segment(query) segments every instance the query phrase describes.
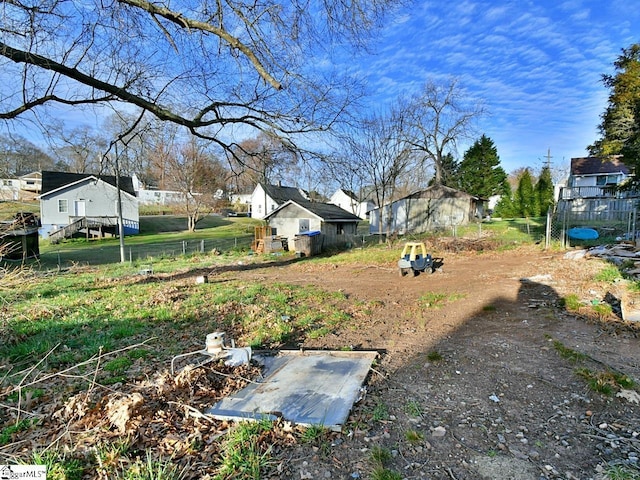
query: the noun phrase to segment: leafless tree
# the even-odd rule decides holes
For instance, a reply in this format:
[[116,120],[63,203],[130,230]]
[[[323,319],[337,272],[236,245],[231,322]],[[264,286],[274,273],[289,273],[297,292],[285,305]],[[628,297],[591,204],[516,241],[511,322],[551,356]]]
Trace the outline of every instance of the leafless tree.
[[235,191],[243,193],[254,188],[257,183],[271,184],[293,178],[298,170],[298,154],[297,149],[275,136],[262,132],[258,136],[244,140],[235,147],[230,163],[233,173],[232,181]]
[[354,169],[362,174],[366,182],[372,186],[376,202],[380,209],[379,234],[385,233],[388,227],[383,225],[383,218],[389,219],[391,214],[384,215],[388,201],[393,200],[397,183],[409,168],[414,158],[405,138],[405,111],[394,109],[387,113],[373,115],[362,122],[361,129],[353,134],[349,142],[349,152],[353,162]]
[[326,130],[337,120],[357,94],[352,76],[330,60],[335,45],[363,46],[373,28],[378,25],[389,7],[399,2],[388,0],[327,0],[315,3],[305,0],[246,2],[239,0],[178,0],[170,2],[153,2],[146,0],[49,0],[31,1],[7,0],[2,3],[0,22],[0,66],[5,80],[0,87],[0,119],[40,118],[48,106],[94,108],[107,105],[134,114],[147,111],[161,120],[181,125],[194,135],[208,139],[227,150],[233,147],[233,134],[243,131],[250,136],[261,130],[285,137]]
[[60,164],[64,164],[70,172],[77,173],[95,173],[99,171],[100,167],[100,159],[104,153],[108,143],[105,138],[92,129],[87,126],[82,126],[66,132],[61,126],[53,127],[54,132],[50,132],[49,139],[55,139],[55,144],[53,150]]
[[473,129],[473,121],[485,112],[479,104],[475,104],[465,98],[456,80],[452,80],[445,84],[439,84],[429,80],[421,92],[417,94],[406,103],[404,109],[407,113],[407,119],[406,140],[418,154],[422,156],[423,164],[432,166],[434,170],[433,184],[442,184],[444,174],[443,169],[443,159],[447,153],[455,153],[457,144],[462,140],[470,138],[475,133]]
[[220,161],[207,150],[205,143],[192,137],[189,141],[176,147],[167,157],[167,172],[171,179],[167,182],[167,186],[180,193],[181,200],[177,207],[186,214],[188,222],[188,230],[191,232],[195,231],[197,223],[206,215],[210,214],[224,199],[222,194],[225,188],[225,180],[228,174]]

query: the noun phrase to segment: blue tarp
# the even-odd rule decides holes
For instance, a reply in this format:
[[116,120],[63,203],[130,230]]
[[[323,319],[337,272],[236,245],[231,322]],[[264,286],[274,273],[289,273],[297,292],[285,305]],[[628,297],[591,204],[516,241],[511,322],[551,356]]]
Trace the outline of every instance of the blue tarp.
[[303,235],[311,237],[314,236],[320,235],[321,233],[321,231],[306,231],[308,232],[303,232],[299,233],[299,235]]

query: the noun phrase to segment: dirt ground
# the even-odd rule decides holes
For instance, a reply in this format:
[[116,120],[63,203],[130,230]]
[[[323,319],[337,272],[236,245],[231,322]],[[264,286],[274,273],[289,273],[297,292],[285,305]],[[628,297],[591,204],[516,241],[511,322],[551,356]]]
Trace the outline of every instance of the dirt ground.
[[[388,453],[383,466],[407,479],[499,480],[640,478],[640,408],[637,384],[640,380],[639,324],[626,324],[614,315],[595,318],[592,306],[620,297],[623,283],[598,282],[593,276],[604,267],[601,259],[567,259],[563,252],[544,252],[537,245],[505,251],[485,251],[439,248],[439,267],[435,273],[401,277],[395,264],[337,265],[296,260],[212,270],[206,272],[213,281],[235,280],[320,286],[323,290],[344,292],[352,305],[362,305],[362,313],[328,335],[291,348],[376,350],[381,353],[366,384],[366,395],[354,407],[344,429],[304,442],[283,427],[264,440],[271,448],[270,478],[313,479],[388,479],[373,459]],[[166,366],[142,362],[139,372],[129,372],[137,381],[70,395],[63,394],[28,406],[43,419],[37,429],[1,449],[2,458],[23,458],[36,449],[64,441],[71,455],[91,457],[101,442],[127,438],[140,453],[150,448],[189,468],[186,478],[213,479],[222,453],[219,443],[231,426],[205,417],[201,413],[216,400],[243,386],[241,379],[255,375],[255,365],[226,373],[202,368],[172,376]],[[595,392],[577,371],[625,374],[636,382],[635,390],[615,388],[610,396]],[[110,466],[104,457],[94,472],[84,472],[84,478],[106,479],[123,458],[113,457]],[[584,311],[569,314],[561,301],[573,294],[585,304]],[[172,282],[194,285],[191,271],[180,278],[164,277],[165,289],[172,288]],[[604,476],[614,468],[629,470],[626,476]],[[561,353],[582,354],[577,363]]]
[[[303,346],[307,348],[338,348],[377,349],[383,353],[371,376],[366,399],[355,406],[349,424],[334,439],[328,452],[302,446],[279,465],[282,478],[372,478],[371,449],[381,447],[392,453],[386,468],[399,472],[405,478],[523,480],[545,478],[584,479],[604,478],[606,468],[636,467],[628,478],[638,478],[640,443],[640,408],[637,395],[609,396],[593,391],[575,371],[581,367],[593,372],[619,371],[640,382],[640,349],[637,325],[567,313],[560,299],[572,293],[591,306],[619,294],[610,283],[593,281],[593,275],[603,267],[597,259],[566,259],[563,253],[544,253],[538,246],[514,250],[488,253],[464,252],[444,254],[438,271],[430,275],[400,277],[394,265],[320,266],[304,263],[233,273],[245,280],[321,285],[325,289],[343,292],[355,301],[372,302],[378,307],[358,324]],[[579,366],[560,355],[557,345],[585,355]]]

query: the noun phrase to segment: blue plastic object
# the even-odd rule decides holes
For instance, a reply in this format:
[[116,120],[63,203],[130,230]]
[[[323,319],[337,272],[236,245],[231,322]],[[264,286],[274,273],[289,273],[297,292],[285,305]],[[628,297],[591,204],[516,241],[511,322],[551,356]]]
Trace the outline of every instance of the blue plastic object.
[[594,229],[590,228],[582,228],[576,227],[568,230],[568,234],[569,238],[579,240],[596,240],[599,236],[598,232]]

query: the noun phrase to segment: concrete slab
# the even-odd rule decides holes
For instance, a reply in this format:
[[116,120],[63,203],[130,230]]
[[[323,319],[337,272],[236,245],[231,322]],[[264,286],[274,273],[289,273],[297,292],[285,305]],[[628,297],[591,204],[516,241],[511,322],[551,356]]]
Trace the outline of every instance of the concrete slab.
[[372,363],[377,356],[377,352],[367,351],[282,351],[272,357],[255,355],[254,359],[263,362],[265,366],[264,378],[260,383],[252,383],[236,394],[221,400],[206,412],[217,419],[234,420],[243,420],[281,417],[297,424],[308,426],[317,425],[340,431],[358,397]]

